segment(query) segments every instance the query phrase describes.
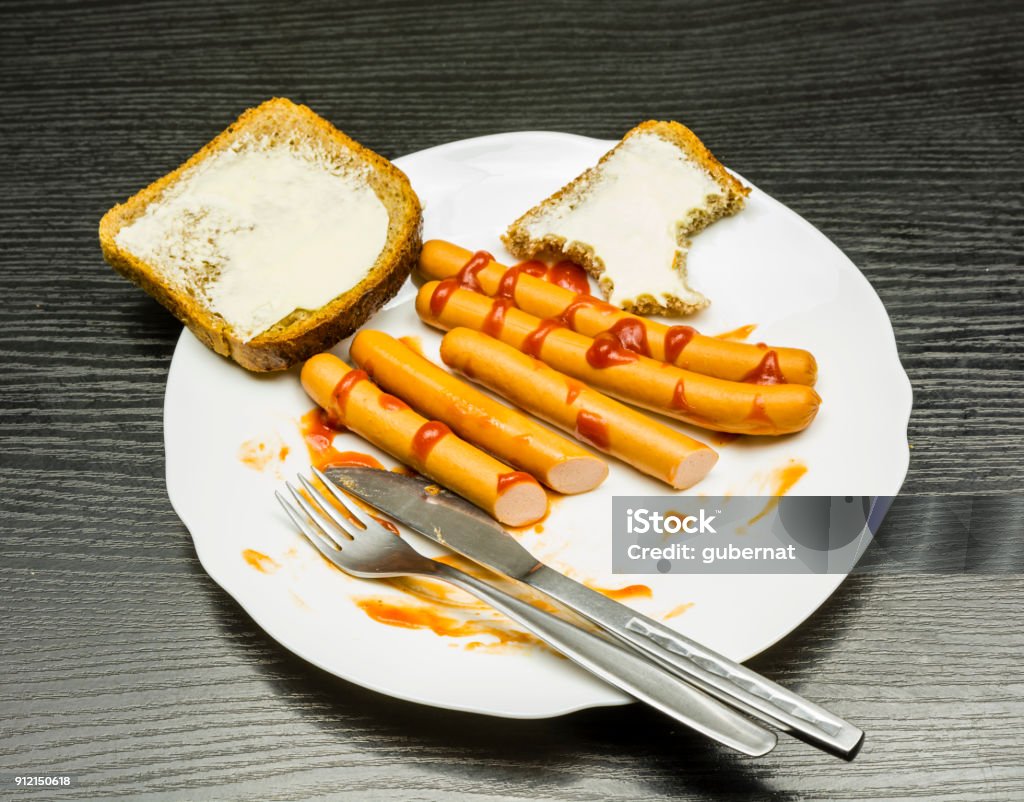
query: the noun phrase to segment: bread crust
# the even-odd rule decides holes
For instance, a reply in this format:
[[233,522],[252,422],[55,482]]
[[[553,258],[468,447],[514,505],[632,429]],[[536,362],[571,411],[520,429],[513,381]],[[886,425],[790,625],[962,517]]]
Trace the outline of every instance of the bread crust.
[[[274,98],[248,111],[180,166],[108,211],[99,222],[99,240],[105,260],[118,272],[150,294],[180,320],[208,347],[254,372],[283,370],[329,348],[351,334],[399,290],[417,261],[422,242],[422,207],[405,174],[388,160],[359,144],[307,107],[283,98]],[[157,267],[117,246],[117,232],[140,216],[189,170],[250,133],[288,144],[310,139],[332,151],[336,157],[355,166],[368,166],[367,180],[389,212],[389,227],[385,246],[367,275],[360,282],[316,311],[294,313],[245,343],[220,316],[211,312],[195,296],[169,285]]]
[[[627,139],[640,133],[652,133],[678,146],[694,161],[701,165],[723,189],[723,194],[709,212],[701,213],[685,227],[678,227],[677,239],[680,249],[671,267],[685,277],[685,255],[690,243],[688,238],[716,220],[733,214],[741,209],[750,190],[732,176],[703,143],[689,128],[677,122],[652,120],[641,123],[629,131],[617,145],[601,157],[597,164],[585,171],[555,193],[526,212],[510,225],[502,239],[511,254],[520,259],[542,258],[547,259],[568,258],[580,265],[597,280],[606,298],[610,297],[611,282],[604,274],[604,265],[589,245],[566,242],[565,238],[551,234],[535,240],[528,234],[527,225],[532,219],[549,211],[563,201],[572,201],[583,197],[592,180],[598,176],[603,165]],[[711,303],[701,295],[702,302],[690,303],[678,297],[670,297],[660,301],[649,294],[641,294],[631,302],[626,302],[622,308],[639,316],[657,314],[674,317],[692,314]]]

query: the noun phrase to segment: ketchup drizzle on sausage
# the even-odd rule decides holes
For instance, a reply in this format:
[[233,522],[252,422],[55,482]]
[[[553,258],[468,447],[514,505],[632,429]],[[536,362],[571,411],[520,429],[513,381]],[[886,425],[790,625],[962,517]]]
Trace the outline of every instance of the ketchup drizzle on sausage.
[[444,309],[451,295],[457,290],[461,288],[457,278],[447,278],[440,282],[436,287],[431,296],[429,305],[431,313],[434,317],[438,317]]
[[571,405],[579,396],[586,387],[582,383],[570,378],[566,378],[567,393],[565,401],[567,405]]
[[592,368],[601,369],[628,364],[635,361],[639,358],[638,354],[622,347],[617,338],[606,332],[596,337],[586,353],[587,362]]
[[673,396],[670,403],[670,408],[678,411],[686,416],[687,422],[695,425],[704,426],[707,428],[716,429],[714,421],[707,418],[697,412],[687,399],[686,394],[685,380],[680,378],[673,389]]
[[774,427],[775,424],[767,414],[765,400],[763,396],[759,394],[754,397],[750,411],[746,419],[752,421],[768,424],[769,426]]
[[764,385],[786,384],[786,380],[779,365],[776,351],[770,349],[762,359],[760,363],[743,378],[743,382]]
[[507,311],[512,304],[512,301],[506,298],[497,298],[493,300],[491,308],[484,320],[481,329],[483,333],[495,338],[499,338],[503,327]]
[[618,341],[621,346],[631,351],[648,357],[651,355],[648,342],[646,325],[640,319],[625,317],[616,322],[609,331]]
[[664,338],[665,362],[674,363],[685,348],[697,333],[696,330],[689,326],[682,325],[670,327],[665,334]]
[[692,408],[686,398],[685,381],[681,377],[674,388],[671,403],[671,408],[687,413],[693,413]]
[[601,300],[585,294],[577,294],[574,298],[557,317],[561,320],[569,327],[575,329],[575,317],[577,312],[584,307],[590,307],[603,312],[620,312],[617,308]]
[[419,428],[413,438],[411,448],[413,457],[421,463],[424,463],[437,443],[451,432],[450,427],[439,421],[428,421]]
[[607,449],[610,443],[607,422],[599,415],[586,410],[580,410],[577,415],[576,422],[576,434],[582,439],[600,449]]
[[546,275],[548,268],[543,263],[536,261],[526,261],[513,266],[506,271],[498,285],[496,297],[514,300],[516,285],[520,274],[524,272],[539,279]]
[[477,278],[477,274],[491,262],[494,261],[493,255],[486,251],[480,250],[473,254],[464,266],[455,277],[461,287],[477,292],[482,292],[482,289]]
[[586,271],[574,262],[566,260],[556,263],[547,270],[546,279],[551,283],[579,294],[589,295],[590,287]]
[[540,351],[547,336],[554,330],[563,327],[563,324],[559,321],[551,319],[546,319],[541,321],[538,327],[533,331],[524,339],[520,350],[524,353],[539,359],[540,355]]
[[393,395],[387,393],[383,393],[379,396],[378,401],[379,405],[383,408],[390,411],[395,411],[409,409],[409,407],[404,401]]
[[332,393],[335,409],[338,415],[343,416],[348,397],[355,385],[362,381],[370,379],[365,371],[356,369],[348,372],[339,380]]
[[517,471],[500,474],[497,479],[497,492],[500,495],[508,488],[515,484],[526,482],[536,484],[536,479],[528,473]]

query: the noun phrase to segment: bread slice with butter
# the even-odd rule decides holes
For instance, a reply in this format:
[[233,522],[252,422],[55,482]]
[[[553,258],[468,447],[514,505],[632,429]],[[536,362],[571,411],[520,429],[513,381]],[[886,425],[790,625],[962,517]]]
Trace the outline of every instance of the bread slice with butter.
[[518,258],[569,258],[581,265],[596,278],[606,298],[616,306],[638,314],[688,315],[708,305],[709,300],[687,284],[685,260],[690,237],[715,221],[740,210],[749,191],[720,164],[691,130],[676,122],[647,121],[634,128],[592,168],[517,219],[502,238],[510,252]]
[[109,211],[100,222],[99,235],[104,257],[117,271],[139,285],[173,313],[207,346],[254,372],[285,369],[328,348],[353,332],[399,290],[419,255],[422,225],[421,205],[406,176],[389,161],[357,143],[308,108],[277,97],[251,109],[181,166]]

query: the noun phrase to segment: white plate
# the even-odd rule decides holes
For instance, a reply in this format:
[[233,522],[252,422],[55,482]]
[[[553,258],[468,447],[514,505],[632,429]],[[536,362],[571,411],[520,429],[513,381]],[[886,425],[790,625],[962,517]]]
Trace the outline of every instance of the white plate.
[[[626,703],[627,698],[543,649],[528,645],[470,647],[468,643],[489,643],[488,637],[457,638],[375,622],[354,601],[360,599],[407,600],[411,597],[384,585],[348,578],[329,568],[295,533],[272,497],[283,476],[307,469],[308,457],[295,420],[312,407],[293,372],[267,376],[253,375],[206,350],[186,329],[180,338],[169,373],[165,403],[167,482],[170,501],[192,534],[202,566],[273,638],[301,657],[342,678],[396,697],[442,707],[510,717],[545,717],[594,706]],[[742,214],[715,224],[696,238],[688,261],[692,284],[713,299],[711,307],[688,321],[709,334],[756,322],[755,340],[809,348],[819,358],[822,407],[814,426],[800,435],[724,445],[718,465],[693,493],[771,494],[773,472],[795,459],[809,469],[791,492],[808,495],[897,495],[910,461],[905,431],[911,407],[911,387],[898,359],[892,328],[880,300],[857,268],[813,226],[755,187]],[[686,603],[693,605],[668,623],[738,661],[756,655],[803,622],[839,585],[843,576],[611,576],[608,519],[612,495],[672,492],[618,462],[599,491],[558,501],[540,534],[528,528],[521,540],[542,558],[584,580],[612,589],[640,581],[652,588],[653,597],[633,601],[643,612],[662,618]],[[500,231],[518,215],[596,161],[612,143],[564,134],[532,132],[481,137],[434,148],[397,160],[425,204],[425,236],[490,250],[501,260]],[[399,335],[419,335],[428,356],[435,356],[440,337],[417,320],[410,301],[415,289],[410,285],[368,325]],[[257,471],[239,461],[239,447],[246,442],[289,447],[286,459]],[[247,548],[268,556],[280,567],[267,573],[255,570],[241,555]],[[378,453],[349,434],[337,440],[338,448]]]

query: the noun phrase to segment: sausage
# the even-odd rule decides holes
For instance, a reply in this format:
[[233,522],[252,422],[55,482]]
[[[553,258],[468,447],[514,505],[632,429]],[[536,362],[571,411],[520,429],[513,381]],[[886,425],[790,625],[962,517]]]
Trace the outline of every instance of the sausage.
[[732,381],[743,381],[757,377],[813,386],[817,376],[817,364],[812,354],[805,350],[729,341],[703,335],[688,326],[669,326],[631,314],[586,293],[576,293],[538,277],[537,271],[509,268],[491,260],[484,251],[477,254],[442,240],[432,240],[425,243],[420,255],[419,270],[425,277],[435,280],[458,278],[461,285],[489,296],[507,295],[521,309],[538,317],[559,319],[573,330],[591,337],[619,326],[617,334],[623,346],[660,361],[667,361],[687,370]]
[[461,437],[518,469],[527,472],[557,492],[571,494],[586,492],[598,486],[607,477],[608,465],[584,449],[451,375],[401,342],[382,332],[365,329],[356,335],[350,346],[350,357],[382,388],[407,401],[424,416],[444,422]]
[[[554,319],[542,320],[514,307],[505,310],[501,326],[491,330],[496,338],[562,372],[629,403],[712,430],[745,434],[772,435],[799,431],[811,424],[821,400],[811,386],[792,384],[756,384],[728,381],[695,373],[640,355],[621,346],[617,339],[604,335],[593,339],[567,329]],[[417,313],[430,325],[447,330],[461,326],[480,331],[498,300],[448,284],[448,280],[424,284],[417,297]]]
[[570,433],[587,443],[678,489],[687,489],[705,477],[718,460],[718,454],[708,446],[598,392],[495,339],[466,328],[454,328],[443,337],[440,356],[447,365],[538,417]]
[[457,437],[441,422],[427,420],[398,399],[380,390],[362,370],[354,370],[334,355],[323,353],[309,359],[302,367],[301,382],[309,396],[339,422],[371,443],[478,506],[500,522],[512,526],[523,526],[538,521],[546,515],[548,507],[547,494],[532,476],[514,470]]

